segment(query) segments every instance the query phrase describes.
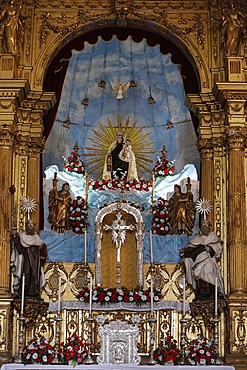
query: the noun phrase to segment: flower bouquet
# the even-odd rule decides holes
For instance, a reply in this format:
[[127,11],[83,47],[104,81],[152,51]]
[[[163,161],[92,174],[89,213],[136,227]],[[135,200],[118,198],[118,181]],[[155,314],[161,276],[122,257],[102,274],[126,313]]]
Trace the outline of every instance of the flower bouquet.
[[180,356],[179,350],[177,344],[177,342],[172,336],[168,335],[167,337],[162,339],[162,343],[154,350],[153,357],[154,359],[157,363],[162,365],[169,364],[171,365],[176,364],[179,362]]
[[72,152],[71,153],[68,157],[64,162],[63,167],[66,172],[76,172],[76,173],[84,175],[85,173],[85,166],[83,162],[80,158],[80,154],[76,150]]
[[59,350],[61,362],[65,364],[72,363],[74,367],[75,366],[82,363],[88,352],[88,344],[81,339],[76,333],[75,333],[68,337],[66,343],[62,342],[61,344],[61,348]]
[[152,203],[152,226],[153,234],[161,235],[165,235],[169,233],[171,229],[170,223],[171,217],[169,209],[169,201],[164,199],[160,197]]
[[152,187],[152,182],[148,180],[133,180],[129,181],[121,180],[114,179],[116,180],[106,180],[102,179],[104,180],[90,180],[88,183],[88,189],[91,190],[120,190],[122,189],[131,191],[135,190],[140,191],[144,191],[148,192],[151,191]]
[[80,196],[77,196],[77,197],[72,203],[69,207],[68,218],[68,223],[69,229],[79,234],[83,234],[87,227],[88,209],[88,207],[85,199]]
[[[150,288],[137,287],[129,291],[126,287],[116,288],[107,288],[95,287],[92,292],[92,302],[99,302],[102,304],[108,303],[129,302],[133,302],[140,306],[143,303],[151,301],[151,292]],[[83,302],[88,303],[89,301],[89,296],[90,292],[88,287],[85,287],[79,294],[78,299]],[[154,289],[154,302],[158,302],[162,297],[159,290]]]
[[174,163],[176,161],[169,161],[166,159],[166,155],[164,150],[162,151],[162,155],[160,158],[158,155],[157,160],[157,161],[153,171],[155,177],[165,178],[166,177],[173,174],[175,170]]
[[28,345],[23,348],[22,355],[22,360],[23,364],[48,364],[52,363],[53,357],[53,347],[50,345],[45,337],[39,334],[39,335],[34,337],[33,339],[29,339],[28,344]]
[[185,355],[185,363],[189,365],[195,365],[199,363],[207,365],[211,365],[215,364],[216,360],[218,357],[218,353],[215,348],[215,345],[214,340],[210,340],[205,337],[203,337],[199,335],[197,339],[194,339],[190,341],[186,350]]

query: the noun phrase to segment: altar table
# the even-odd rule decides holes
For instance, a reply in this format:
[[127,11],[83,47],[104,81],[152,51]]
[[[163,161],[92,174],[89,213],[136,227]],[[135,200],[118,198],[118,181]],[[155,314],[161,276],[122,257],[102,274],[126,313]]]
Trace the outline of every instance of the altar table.
[[[77,365],[74,369],[80,370],[84,370],[88,369],[93,370],[145,370],[150,369],[159,370],[163,369],[164,370],[196,370],[194,369],[203,370],[235,370],[234,366],[201,366],[197,367],[193,366],[168,366],[156,365],[152,366],[144,365],[133,365],[129,364],[119,365],[112,364],[114,365],[100,365],[95,364],[91,365]],[[13,363],[7,364],[2,365],[1,370],[16,370],[20,369],[25,370],[58,370],[73,369],[73,366],[63,365],[54,365],[56,364],[50,365],[26,365],[20,364]]]

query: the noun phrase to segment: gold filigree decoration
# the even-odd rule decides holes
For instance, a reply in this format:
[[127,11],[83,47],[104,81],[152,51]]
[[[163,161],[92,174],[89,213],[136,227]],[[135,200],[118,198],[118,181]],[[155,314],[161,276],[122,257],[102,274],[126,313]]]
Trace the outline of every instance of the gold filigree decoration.
[[88,286],[89,284],[91,273],[88,267],[88,266],[83,263],[75,263],[71,272],[69,276],[69,282],[71,291],[75,297],[77,297],[79,292],[84,288],[82,287]]
[[44,291],[53,302],[57,301],[58,297],[59,281],[59,276],[61,276],[61,288],[60,292],[62,297],[66,290],[68,275],[62,263],[58,262],[60,263],[49,263],[45,271],[45,275],[46,283],[44,287]]
[[[47,316],[48,312],[49,303],[42,300],[31,299],[27,299],[25,302],[25,315],[26,321],[25,319],[25,324],[28,330],[35,326],[37,319],[42,317]],[[13,303],[14,307],[19,314],[20,314],[21,301],[22,300],[18,299],[13,301]]]

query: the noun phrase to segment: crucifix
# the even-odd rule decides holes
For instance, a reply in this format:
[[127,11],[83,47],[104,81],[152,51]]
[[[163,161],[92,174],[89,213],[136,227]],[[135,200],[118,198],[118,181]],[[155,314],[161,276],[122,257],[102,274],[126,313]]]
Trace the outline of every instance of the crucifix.
[[133,225],[126,225],[126,222],[122,219],[122,215],[119,211],[116,216],[116,218],[112,223],[111,225],[104,225],[103,227],[105,231],[111,230],[111,234],[113,243],[116,245],[117,253],[117,287],[121,287],[120,281],[121,267],[121,248],[124,244],[126,238],[127,230],[132,230],[136,227]]

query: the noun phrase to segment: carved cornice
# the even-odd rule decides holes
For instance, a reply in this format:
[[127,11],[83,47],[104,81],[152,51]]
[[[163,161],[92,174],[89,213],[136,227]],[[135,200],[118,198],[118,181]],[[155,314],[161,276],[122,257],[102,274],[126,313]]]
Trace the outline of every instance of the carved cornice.
[[[59,8],[66,9],[71,8],[75,9],[79,8],[92,9],[107,9],[115,3],[120,4],[123,6],[127,6],[131,3],[133,3],[136,9],[153,10],[154,6],[153,2],[148,1],[130,0],[110,0],[112,1],[104,0],[62,0],[58,1],[52,0],[40,0],[37,2],[35,2],[35,6],[37,9],[42,8],[48,8],[52,9],[55,8]],[[183,11],[186,10],[191,11],[191,9],[201,10],[208,11],[208,5],[204,0],[199,0],[195,3],[194,1],[185,1],[175,2],[159,0],[155,2],[155,7],[158,11],[162,9],[171,10],[179,10]],[[211,7],[217,7],[217,2],[212,1]]]
[[3,109],[6,109],[6,105],[7,106],[11,103],[15,102],[18,106],[20,105],[22,100],[26,98],[29,90],[29,84],[27,80],[23,79],[0,79],[0,96],[1,102],[4,106]]
[[233,107],[236,106],[236,110],[234,111],[239,111],[239,104],[241,104],[241,101],[244,102],[247,100],[247,83],[240,82],[236,84],[237,83],[226,82],[222,82],[220,83],[216,83],[213,88],[213,92],[215,96],[216,100],[220,102],[222,107],[226,107],[227,103],[229,103],[233,100]]
[[[75,37],[79,32],[81,27],[86,23],[101,21],[113,18],[121,19],[134,18],[141,20],[149,21],[163,26],[168,30],[178,36],[183,37],[186,35],[196,36],[197,44],[204,50],[206,43],[206,32],[208,19],[207,18],[206,7],[204,13],[198,12],[199,9],[193,4],[194,13],[184,13],[184,8],[181,4],[181,12],[178,12],[179,7],[176,7],[176,12],[170,12],[171,8],[170,4],[164,4],[164,2],[156,2],[154,12],[149,10],[154,8],[153,4],[149,6],[147,3],[143,2],[139,6],[131,0],[120,1],[116,0],[106,3],[100,2],[94,7],[90,4],[89,8],[85,3],[80,7],[79,5],[74,8],[70,1],[68,5],[67,9],[57,14],[55,13],[60,6],[59,4],[52,8],[52,1],[47,4],[44,8],[50,8],[50,11],[46,11],[40,14],[37,19],[40,23],[38,34],[39,44],[41,48],[46,42],[51,33],[63,36],[71,34],[71,38]],[[62,3],[60,8],[63,8]],[[77,13],[75,15],[75,8]]]

